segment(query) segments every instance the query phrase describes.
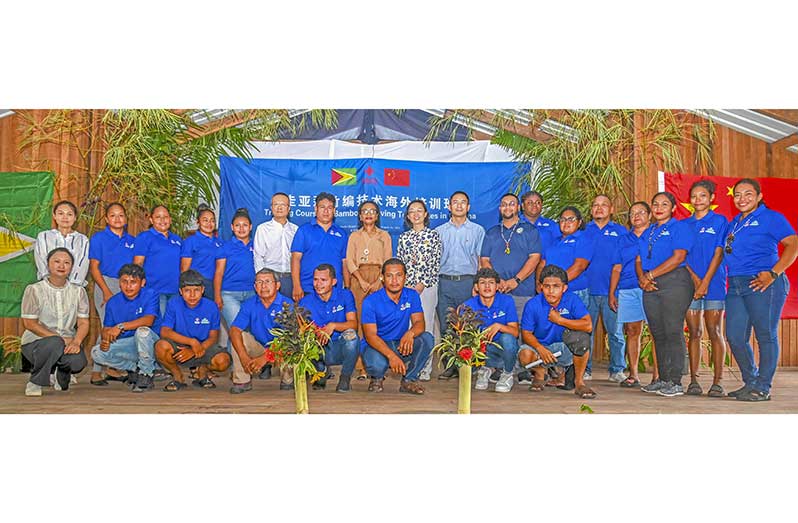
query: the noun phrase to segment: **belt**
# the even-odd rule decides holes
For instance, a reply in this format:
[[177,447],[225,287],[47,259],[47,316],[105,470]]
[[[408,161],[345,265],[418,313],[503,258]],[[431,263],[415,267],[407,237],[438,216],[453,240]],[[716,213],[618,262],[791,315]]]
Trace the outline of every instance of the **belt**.
[[452,275],[440,274],[439,276],[441,279],[453,281],[457,281],[469,279],[472,280],[476,276],[471,274],[463,275]]
[[291,273],[289,272],[285,272],[285,273],[277,271],[273,271],[278,278],[290,277],[291,275]]

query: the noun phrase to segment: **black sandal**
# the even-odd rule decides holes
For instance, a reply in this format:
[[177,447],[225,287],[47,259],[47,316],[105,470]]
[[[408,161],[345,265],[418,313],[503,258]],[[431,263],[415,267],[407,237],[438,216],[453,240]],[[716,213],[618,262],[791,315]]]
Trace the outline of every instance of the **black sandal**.
[[208,389],[213,389],[217,388],[216,384],[208,377],[200,379],[195,379],[191,382],[194,387]]
[[168,392],[175,392],[188,387],[186,383],[185,383],[174,380],[171,380],[163,389],[163,391]]
[[103,378],[99,380],[90,380],[90,384],[96,386],[108,386],[109,384],[107,380],[108,379]]

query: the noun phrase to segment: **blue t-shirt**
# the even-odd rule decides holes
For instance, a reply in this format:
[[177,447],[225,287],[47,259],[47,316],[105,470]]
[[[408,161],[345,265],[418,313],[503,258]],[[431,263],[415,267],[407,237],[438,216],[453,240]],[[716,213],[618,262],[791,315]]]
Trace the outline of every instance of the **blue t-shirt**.
[[[486,232],[482,247],[480,256],[489,258],[492,266],[503,280],[513,279],[518,273],[531,255],[542,253],[540,237],[537,229],[526,221],[519,221],[512,228],[506,228],[500,223],[491,228]],[[534,271],[514,289],[511,294],[515,296],[533,296],[535,292]],[[506,251],[507,247],[506,238],[509,243],[509,255]]]
[[224,242],[216,254],[216,259],[226,259],[225,269],[222,280],[221,290],[226,291],[249,291],[253,290],[255,278],[254,262],[253,255],[253,241],[250,240],[248,244],[245,244],[240,240],[234,237],[229,240]]
[[[350,290],[346,289],[333,287],[330,298],[325,302],[315,292],[307,295],[299,302],[299,305],[307,309],[311,314],[311,318],[316,325],[323,327],[330,323],[343,323],[347,321],[346,316],[347,313],[356,313],[356,310],[354,297]],[[337,340],[342,334],[338,331],[334,331],[331,336],[331,340]]]
[[276,326],[275,321],[276,315],[282,311],[283,303],[292,303],[281,294],[277,293],[271,305],[267,309],[264,305],[260,297],[256,295],[249,298],[242,302],[241,307],[232,325],[244,331],[249,331],[258,343],[265,346],[272,341],[274,337],[269,331]]
[[618,240],[612,263],[622,265],[621,273],[618,285],[616,291],[622,289],[632,289],[639,288],[639,282],[635,267],[636,258],[639,253],[639,237],[632,231],[630,231]]
[[494,297],[493,304],[489,307],[485,306],[482,301],[481,297],[477,295],[465,301],[464,304],[476,312],[482,320],[483,326],[487,327],[495,323],[506,325],[513,322],[518,323],[518,318],[513,297],[503,293],[497,292]]
[[136,237],[133,252],[134,256],[145,256],[143,267],[146,275],[147,286],[159,293],[178,293],[180,270],[180,253],[182,246],[182,241],[180,237],[170,231],[166,237],[154,229],[150,228],[142,232]]
[[[594,245],[592,239],[583,231],[577,231],[566,237],[559,237],[555,243],[543,254],[547,265],[556,265],[567,271],[573,264],[578,257],[587,260],[590,264],[594,254]],[[588,280],[586,275],[587,267],[578,277],[568,283],[568,288],[571,292],[588,288]]]
[[118,278],[118,273],[121,267],[126,264],[132,263],[133,257],[135,239],[132,235],[128,234],[126,228],[121,236],[117,236],[108,226],[105,229],[94,234],[91,238],[89,245],[89,259],[98,260],[100,273],[105,276],[112,278]]
[[793,228],[781,213],[761,205],[744,219],[738,214],[729,225],[724,239],[724,243],[729,234],[734,234],[734,241],[730,244],[733,252],[725,254],[725,262],[728,268],[728,276],[742,276],[755,275],[763,271],[771,270],[778,260],[778,244],[787,237],[796,234]]
[[[717,214],[710,210],[706,216],[699,220],[692,216],[683,221],[693,227],[696,237],[692,248],[688,253],[686,261],[690,268],[699,278],[704,278],[717,248],[723,249],[728,221],[724,216]],[[722,262],[710,282],[705,298],[709,300],[724,300],[726,296],[726,283],[727,269]]]
[[[130,301],[122,292],[120,292],[111,297],[106,304],[105,315],[103,325],[106,327],[111,327],[123,322],[130,322],[138,319],[144,316],[150,315],[154,316],[154,321],[150,328],[154,333],[159,333],[161,324],[159,298],[159,294],[145,286],[141,288],[139,294]],[[119,338],[125,338],[133,336],[136,330],[129,330],[120,334]]]
[[[690,251],[695,241],[695,233],[693,227],[689,224],[672,218],[661,226],[656,223],[652,224],[639,238],[639,255],[641,259],[643,272],[648,271],[656,268],[673,255],[674,250],[680,249]],[[685,266],[686,262],[682,262],[679,267]]]
[[[376,324],[378,336],[385,341],[399,340],[410,329],[411,314],[423,312],[419,295],[414,289],[404,287],[397,304],[389,297],[385,287],[365,298],[362,305],[361,324]],[[365,336],[361,344],[367,345]]]
[[[551,246],[561,234],[558,222],[539,215],[533,224],[536,228],[540,236],[542,252],[545,252],[547,248]],[[525,215],[521,214],[521,219],[529,223],[532,223]]]
[[300,264],[300,279],[302,290],[307,294],[313,293],[313,273],[318,264],[327,263],[332,265],[339,276],[337,286],[341,288],[343,280],[342,262],[346,257],[346,252],[348,240],[348,233],[333,223],[326,232],[314,219],[300,226],[295,234],[291,247],[291,252],[303,253]]
[[[527,301],[522,314],[521,328],[534,334],[540,343],[546,346],[556,342],[562,342],[562,335],[565,329],[563,326],[552,323],[547,317],[552,307],[546,300],[542,293]],[[589,314],[585,305],[578,296],[571,292],[569,286],[569,290],[563,293],[559,304],[556,309],[564,319],[580,319]]]
[[214,237],[209,237],[199,231],[184,239],[181,251],[181,258],[191,258],[191,263],[189,268],[198,271],[204,278],[213,280],[215,271],[215,263],[218,252],[222,245],[222,240]]
[[[609,221],[602,230],[593,220],[586,226],[585,234],[593,240],[593,255],[588,266],[584,272],[588,281],[589,294],[597,296],[607,296],[609,292],[610,275],[612,270],[614,256],[617,251],[618,240],[629,232],[626,228],[615,222]],[[574,290],[570,285],[569,289]]]
[[189,308],[182,297],[178,295],[170,299],[167,304],[161,327],[168,327],[180,335],[196,339],[200,342],[207,341],[211,330],[220,330],[220,318],[218,306],[212,301],[203,297],[194,309]]

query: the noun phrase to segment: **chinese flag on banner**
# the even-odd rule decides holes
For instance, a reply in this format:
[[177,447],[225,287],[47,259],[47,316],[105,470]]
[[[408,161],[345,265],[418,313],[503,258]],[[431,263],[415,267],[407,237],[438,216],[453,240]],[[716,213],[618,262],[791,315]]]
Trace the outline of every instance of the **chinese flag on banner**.
[[[677,208],[674,214],[679,220],[689,217],[693,211],[690,201],[689,190],[694,182],[704,179],[712,180],[717,185],[713,209],[716,213],[724,215],[730,220],[739,213],[733,202],[733,186],[740,178],[735,178],[712,176],[700,176],[672,173],[664,173],[665,191],[673,193],[677,200]],[[798,180],[794,179],[772,178],[757,178],[762,190],[763,200],[768,207],[783,214],[794,229],[798,223],[798,207],[791,201],[798,192]],[[782,319],[791,319],[798,318],[798,266],[797,262],[788,268],[786,272],[790,285],[790,290],[782,314]],[[779,252],[783,250],[780,245]]]
[[402,169],[384,168],[384,185],[389,186],[410,186],[410,170]]

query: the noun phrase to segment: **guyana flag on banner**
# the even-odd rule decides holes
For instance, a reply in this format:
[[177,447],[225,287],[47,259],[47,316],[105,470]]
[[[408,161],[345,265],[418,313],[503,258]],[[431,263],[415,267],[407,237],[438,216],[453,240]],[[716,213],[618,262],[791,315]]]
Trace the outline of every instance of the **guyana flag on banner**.
[[53,172],[0,172],[0,251],[0,317],[19,317],[21,300],[24,290],[27,285],[36,281],[36,271],[33,255],[34,242],[38,232],[51,228],[51,207],[53,191]]

